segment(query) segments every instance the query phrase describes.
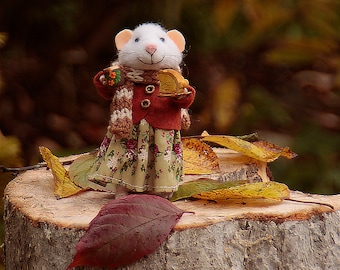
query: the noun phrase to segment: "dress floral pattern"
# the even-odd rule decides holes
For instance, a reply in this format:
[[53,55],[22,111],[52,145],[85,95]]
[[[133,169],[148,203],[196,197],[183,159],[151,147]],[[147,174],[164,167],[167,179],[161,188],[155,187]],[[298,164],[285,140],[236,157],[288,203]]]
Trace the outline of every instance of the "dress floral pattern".
[[94,163],[88,176],[88,180],[99,183],[109,183],[118,184],[126,187],[133,192],[172,192],[177,190],[179,181],[181,181],[183,176],[183,166],[182,168],[183,156],[181,138],[179,130],[166,130],[153,128],[145,119],[134,125],[130,137],[126,138],[118,138],[109,131],[103,140]]

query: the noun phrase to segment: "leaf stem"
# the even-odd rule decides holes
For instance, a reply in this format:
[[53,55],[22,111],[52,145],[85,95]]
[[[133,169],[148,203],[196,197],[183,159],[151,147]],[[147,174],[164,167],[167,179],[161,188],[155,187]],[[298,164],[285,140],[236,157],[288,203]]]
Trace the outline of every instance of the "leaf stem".
[[328,207],[332,209],[333,210],[334,210],[334,206],[330,204],[321,202],[305,201],[294,199],[288,198],[290,199],[286,199],[284,200],[290,201],[303,203],[312,204],[316,204]]
[[[250,142],[258,141],[259,139],[258,133],[255,132],[247,135],[235,136],[237,138]],[[181,138],[188,139],[194,138],[199,139],[203,139],[203,138],[211,136],[211,134],[207,135],[201,135],[185,136]],[[225,136],[223,135],[212,135],[215,136]]]
[[[3,172],[10,172],[14,174],[17,174],[24,171],[33,170],[47,167],[47,165],[44,161],[43,163],[40,163],[33,165],[21,167],[6,167],[2,165],[0,165],[0,170]],[[69,165],[74,161],[72,160],[70,161],[68,161],[62,162],[62,165]]]

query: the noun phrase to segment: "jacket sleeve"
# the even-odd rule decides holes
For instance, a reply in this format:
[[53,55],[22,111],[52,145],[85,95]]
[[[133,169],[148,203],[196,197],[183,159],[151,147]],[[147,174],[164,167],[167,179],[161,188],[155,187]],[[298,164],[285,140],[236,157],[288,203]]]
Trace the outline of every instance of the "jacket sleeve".
[[101,96],[106,99],[111,99],[113,96],[115,91],[113,90],[115,89],[110,88],[105,85],[102,84],[99,79],[104,74],[103,71],[101,71],[97,73],[93,79],[93,83],[95,86],[97,90],[100,95]]
[[178,98],[176,97],[173,98],[173,102],[179,107],[182,108],[186,108],[190,107],[190,106],[193,102],[195,98],[196,93],[195,89],[191,86],[188,86],[187,88],[190,93],[191,91],[191,94],[183,97]]

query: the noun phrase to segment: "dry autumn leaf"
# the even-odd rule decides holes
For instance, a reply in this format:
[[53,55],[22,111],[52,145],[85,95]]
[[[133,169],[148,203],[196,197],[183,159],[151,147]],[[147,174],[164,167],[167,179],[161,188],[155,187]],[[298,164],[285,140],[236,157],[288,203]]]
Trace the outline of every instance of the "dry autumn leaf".
[[196,194],[208,191],[210,191],[218,189],[228,188],[234,186],[240,185],[249,182],[245,180],[244,180],[221,182],[211,179],[205,178],[201,178],[203,179],[200,179],[184,183],[180,185],[178,189],[169,200],[173,202],[182,199],[189,198]]
[[156,250],[168,236],[173,228],[184,213],[184,211],[178,208],[166,199],[154,195],[140,194],[135,194],[119,198],[104,205],[96,217],[91,222],[87,231],[80,240],[77,245],[77,252],[72,262],[67,269],[70,269],[77,266],[92,266],[103,267],[113,269],[127,265]]
[[254,145],[274,154],[276,154],[275,153],[279,155],[288,158],[286,159],[291,159],[297,157],[297,154],[292,151],[291,151],[289,147],[285,147],[283,148],[281,147],[266,141],[256,141],[252,143],[254,144]]
[[251,201],[257,201],[264,204],[268,203],[278,203],[285,199],[288,199],[290,195],[289,188],[284,184],[276,182],[270,181],[272,182],[263,182],[249,183],[232,187],[214,190],[193,195],[194,198],[225,202],[229,200],[232,201],[240,201],[244,202]]
[[68,172],[62,165],[57,157],[53,155],[49,149],[45,147],[39,147],[39,150],[48,167],[52,172],[54,179],[54,193],[55,195],[58,199],[70,196],[75,194],[83,190],[83,189],[74,184],[70,179]]
[[183,147],[184,167],[184,174],[209,174],[216,173],[220,171],[218,158],[215,152],[208,145],[196,138],[182,138]]
[[298,155],[291,151],[288,147],[282,148],[269,143],[251,143],[247,141],[232,136],[216,135],[211,135],[201,139],[206,142],[212,142],[228,148],[253,158],[259,160],[266,162],[270,162],[275,160],[281,156],[288,158],[292,158]]

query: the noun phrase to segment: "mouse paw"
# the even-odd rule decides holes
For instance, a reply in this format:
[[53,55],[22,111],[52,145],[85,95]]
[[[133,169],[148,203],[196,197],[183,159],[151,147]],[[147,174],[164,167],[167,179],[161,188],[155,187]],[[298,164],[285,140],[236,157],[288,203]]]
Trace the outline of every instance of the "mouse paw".
[[101,75],[99,79],[99,80],[103,85],[107,85],[107,81],[105,77],[105,75]]

